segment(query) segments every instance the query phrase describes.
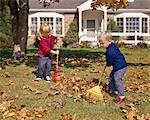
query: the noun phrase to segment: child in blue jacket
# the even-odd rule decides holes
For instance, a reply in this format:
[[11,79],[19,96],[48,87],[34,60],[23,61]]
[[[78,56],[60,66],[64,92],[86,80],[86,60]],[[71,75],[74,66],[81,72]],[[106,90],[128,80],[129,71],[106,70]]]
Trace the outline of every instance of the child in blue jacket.
[[124,84],[123,77],[125,73],[127,70],[127,63],[124,56],[123,55],[120,51],[118,47],[112,42],[112,35],[108,32],[102,32],[98,38],[99,41],[98,42],[100,46],[106,48],[106,65],[108,66],[112,66],[113,68],[110,74],[109,79],[109,87],[114,94],[118,95],[118,97],[116,101],[117,104],[120,104],[125,101],[124,88]]

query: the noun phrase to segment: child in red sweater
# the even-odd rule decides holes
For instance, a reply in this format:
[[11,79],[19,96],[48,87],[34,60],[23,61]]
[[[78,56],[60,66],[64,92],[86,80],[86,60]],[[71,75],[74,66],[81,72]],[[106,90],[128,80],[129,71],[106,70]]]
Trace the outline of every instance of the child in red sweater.
[[39,34],[39,38],[40,42],[38,52],[38,69],[36,77],[36,80],[42,80],[43,74],[45,79],[45,80],[50,81],[50,77],[51,63],[51,58],[50,54],[52,53],[53,54],[59,54],[59,50],[53,50],[54,46],[54,41],[58,38],[52,35],[52,31],[49,25],[45,24],[42,24],[40,27]]

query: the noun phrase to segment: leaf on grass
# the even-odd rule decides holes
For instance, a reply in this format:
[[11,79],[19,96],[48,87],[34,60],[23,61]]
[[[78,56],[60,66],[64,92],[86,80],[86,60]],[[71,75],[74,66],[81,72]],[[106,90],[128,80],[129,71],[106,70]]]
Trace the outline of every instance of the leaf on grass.
[[53,101],[52,106],[55,108],[63,108],[65,106],[66,102],[66,100],[62,99],[60,99],[56,101]]
[[30,91],[35,93],[36,94],[42,94],[42,92],[36,89],[31,86],[27,85],[23,86],[23,89],[26,89]]
[[93,69],[89,72],[94,73],[99,73],[101,71],[97,69]]
[[74,97],[74,101],[76,102],[81,100],[82,96],[82,94],[81,93],[77,93]]
[[134,118],[135,118],[137,114],[136,111],[132,110],[131,110],[127,112],[126,115],[127,120],[134,120]]
[[10,80],[9,82],[8,80],[7,86],[9,86],[14,84],[14,81]]
[[10,100],[2,102],[2,104],[0,104],[0,111],[3,112],[7,110],[15,101],[13,100]]
[[11,76],[9,72],[4,72],[0,74],[1,77],[10,77]]
[[71,115],[63,113],[61,115],[61,120],[73,120]]
[[5,113],[4,111],[3,118],[7,118],[10,117],[15,116],[16,113],[14,112],[6,111]]
[[123,113],[127,113],[128,112],[128,108],[123,106],[121,107],[120,108]]
[[6,93],[2,91],[0,91],[0,98],[2,98],[2,99],[7,97]]
[[47,109],[41,108],[43,107],[39,107],[34,109],[34,113],[37,117],[42,118],[46,113]]

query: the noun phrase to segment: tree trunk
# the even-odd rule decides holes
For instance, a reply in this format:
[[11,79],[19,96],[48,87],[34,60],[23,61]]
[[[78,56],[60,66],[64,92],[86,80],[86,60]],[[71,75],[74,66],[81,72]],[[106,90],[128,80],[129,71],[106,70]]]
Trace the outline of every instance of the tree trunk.
[[28,4],[28,0],[20,0],[19,3],[20,8],[19,6],[18,19],[18,38],[20,42],[20,45],[21,51],[24,55],[26,51],[27,40],[28,32],[28,11],[29,9]]
[[15,58],[19,59],[25,56],[26,48],[27,39],[28,31],[28,15],[29,9],[28,0],[9,0],[8,3],[9,7],[10,7],[12,22],[12,33],[13,37],[12,38],[14,43],[13,56]]
[[18,44],[20,44],[19,40],[17,36],[18,36],[18,6],[16,0],[9,0],[8,4],[10,8],[11,13],[11,17],[12,31],[12,38],[14,45],[14,53],[18,51],[20,51],[20,45]]

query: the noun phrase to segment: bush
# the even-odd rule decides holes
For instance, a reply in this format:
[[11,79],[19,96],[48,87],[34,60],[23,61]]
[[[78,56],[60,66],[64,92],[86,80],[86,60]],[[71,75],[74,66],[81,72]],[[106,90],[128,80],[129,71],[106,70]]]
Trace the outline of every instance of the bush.
[[87,41],[83,41],[80,46],[82,48],[91,48],[91,42]]
[[137,45],[137,47],[142,48],[147,48],[149,46],[144,42],[139,42]]
[[11,42],[8,38],[8,36],[6,36],[6,34],[0,32],[0,48],[12,48],[13,45],[12,40]]
[[39,40],[37,36],[35,38],[34,46],[37,48],[39,48]]
[[4,6],[4,8],[2,9],[0,9],[0,32],[5,34],[8,38],[9,40],[12,34],[11,29],[11,18],[10,11],[8,6]]
[[80,47],[79,42],[74,42],[76,43],[73,43],[67,46],[67,48],[79,48]]
[[107,26],[107,30],[113,32],[117,32],[118,31],[118,27],[116,25],[115,21],[111,19],[108,24]]
[[69,45],[78,41],[78,26],[77,21],[75,18],[72,23],[71,22],[70,27],[67,33],[66,34],[65,38],[64,36],[64,40],[63,43],[64,41],[64,46],[67,47]]

